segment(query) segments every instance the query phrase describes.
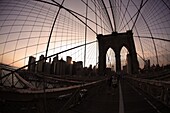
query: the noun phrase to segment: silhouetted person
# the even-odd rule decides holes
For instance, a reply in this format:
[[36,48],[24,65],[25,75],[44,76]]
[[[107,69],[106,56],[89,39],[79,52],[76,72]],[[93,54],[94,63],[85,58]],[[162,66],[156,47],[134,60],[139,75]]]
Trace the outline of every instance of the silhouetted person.
[[110,88],[112,85],[112,76],[109,76],[108,81],[107,79],[108,85]]

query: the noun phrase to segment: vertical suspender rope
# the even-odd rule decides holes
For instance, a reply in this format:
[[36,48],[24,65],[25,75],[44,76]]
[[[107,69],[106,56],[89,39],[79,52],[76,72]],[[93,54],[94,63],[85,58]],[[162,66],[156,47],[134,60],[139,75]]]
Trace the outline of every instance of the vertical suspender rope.
[[111,1],[112,0],[109,0],[109,2],[111,9],[113,19],[114,25],[114,29],[115,33],[117,30],[116,25],[115,16],[113,11],[113,7]]
[[[159,64],[158,53],[157,54],[157,49],[153,36],[150,28],[147,22],[146,23],[146,19],[143,17],[142,13],[138,12],[142,15],[141,16],[145,23],[148,29],[151,36],[151,37],[153,44],[156,56],[156,60],[157,64]],[[136,4],[132,1],[132,2],[136,8],[137,8]],[[148,0],[146,1],[145,2],[142,7],[145,5]],[[138,10],[139,10],[139,9],[138,8]]]
[[106,16],[108,17],[109,23],[111,27],[112,32],[113,32],[113,28],[111,20],[106,6],[104,1],[102,0],[101,1],[102,3],[106,12]]
[[63,0],[60,6],[59,7],[58,11],[54,20],[50,33],[47,45],[45,57],[47,57],[48,53],[48,50],[51,38],[55,24],[60,11],[65,0]]
[[[95,14],[96,26],[96,34],[98,31],[97,27],[98,29],[97,22],[97,11],[96,4],[96,0],[94,0],[95,5],[94,3],[95,7]],[[97,44],[99,43],[96,43],[96,65],[97,63],[97,58],[98,60],[97,55],[97,49],[98,51]],[[97,38],[97,35],[96,36]]]
[[86,2],[86,17],[85,24],[86,22],[85,31],[85,43],[84,56],[84,68],[86,64],[86,47],[87,35],[87,20],[88,8],[88,0]]
[[[46,63],[46,59],[48,54],[48,50],[51,38],[55,24],[60,11],[65,0],[63,0],[59,8],[54,20],[50,33],[47,45],[45,56],[45,61]],[[44,108],[44,113],[47,113],[46,104],[47,106],[46,99],[46,94],[45,87],[46,89],[45,82],[45,78],[43,75],[43,88],[44,100],[43,104]],[[43,69],[44,67],[46,65],[43,65]]]

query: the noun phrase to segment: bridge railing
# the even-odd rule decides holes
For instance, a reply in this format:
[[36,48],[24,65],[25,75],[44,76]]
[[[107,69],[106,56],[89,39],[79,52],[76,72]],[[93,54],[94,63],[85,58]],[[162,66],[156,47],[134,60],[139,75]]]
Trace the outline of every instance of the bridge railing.
[[[18,73],[19,72],[11,72],[14,71],[6,68],[1,68],[0,71],[0,86],[2,87],[11,88],[28,89],[43,89],[43,86],[45,86],[46,89],[50,88],[63,87],[63,85],[65,86],[69,86],[73,85],[82,84],[82,82],[80,81],[73,80],[69,80],[61,78],[58,78],[54,76],[46,75],[42,73],[31,73],[27,71],[22,70],[22,71]],[[44,81],[44,84],[43,83]]]
[[170,83],[169,81],[165,81],[151,80],[138,78],[130,77],[126,77],[130,82],[132,84],[136,87],[140,88],[141,89],[148,94],[160,101],[164,103],[165,105],[170,106]]
[[[74,106],[78,105],[80,103],[86,98],[94,98],[92,97],[98,94],[98,93],[103,91],[103,89],[107,82],[107,78],[103,78],[103,79],[91,82],[81,84],[65,87],[47,89],[46,88],[45,93],[43,89],[31,89],[18,89],[18,88],[14,90],[6,90],[6,89],[2,91],[0,89],[0,99],[5,101],[2,102],[7,102],[8,104],[8,100],[19,103],[19,105],[16,105],[17,107],[12,108],[10,108],[15,110],[18,106],[21,106],[22,108],[23,104],[30,104],[28,105],[24,105],[31,107],[30,109],[35,108],[33,109],[37,112],[35,113],[47,113],[44,111],[49,111],[47,112],[53,111],[59,113],[63,113]],[[13,103],[12,105],[15,106]],[[5,105],[5,103],[2,104]],[[19,111],[20,113],[20,108]],[[10,96],[9,94],[10,92]]]
[[78,104],[79,104],[86,98],[94,98],[92,97],[96,95],[100,92],[102,92],[103,85],[104,87],[106,84],[107,79],[102,79],[104,80],[100,80],[88,83],[83,84],[79,86],[75,89],[74,87],[73,91],[74,89],[74,92],[69,99],[64,105],[58,112],[59,113],[64,113],[65,111],[66,110],[77,105]]
[[[10,87],[21,88],[34,88],[33,85],[24,79],[17,73],[16,72],[12,73],[11,74],[11,70],[3,68],[1,68],[0,71],[0,86]],[[8,75],[8,76],[5,75],[9,74]]]

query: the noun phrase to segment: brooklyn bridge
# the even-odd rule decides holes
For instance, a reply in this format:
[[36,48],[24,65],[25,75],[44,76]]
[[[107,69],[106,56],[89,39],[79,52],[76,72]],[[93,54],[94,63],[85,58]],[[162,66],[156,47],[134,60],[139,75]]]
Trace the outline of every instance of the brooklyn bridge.
[[170,111],[170,29],[170,0],[1,0],[0,3],[0,113],[169,113]]

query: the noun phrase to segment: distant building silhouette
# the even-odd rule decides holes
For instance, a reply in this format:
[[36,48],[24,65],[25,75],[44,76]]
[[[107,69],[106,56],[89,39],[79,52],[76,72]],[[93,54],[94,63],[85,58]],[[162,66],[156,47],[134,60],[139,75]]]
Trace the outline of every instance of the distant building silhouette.
[[149,70],[150,68],[150,60],[145,60],[144,69]]
[[74,60],[73,65],[73,70],[72,71],[74,75],[82,75],[83,67],[83,63],[84,62],[80,61],[75,62]]
[[76,70],[77,68],[77,74],[80,75],[82,74],[83,68],[83,62],[81,61],[75,62],[77,63],[76,67],[77,65]]
[[40,60],[42,60],[38,62],[37,65],[37,71],[39,72],[43,72],[44,63],[45,63],[44,55],[41,55],[39,59]]
[[65,75],[66,71],[66,61],[65,61],[61,58],[57,63],[57,75]]
[[48,74],[52,73],[51,72],[51,62],[45,62],[44,65],[43,73],[44,72]]
[[72,61],[72,57],[68,56],[67,55],[66,61],[67,59],[66,70],[66,75],[72,75],[73,73],[72,72],[73,66]]
[[55,56],[53,59],[51,66],[51,74],[57,74],[57,68],[58,56]]
[[32,56],[29,57],[28,66],[28,71],[35,72],[35,68],[36,64],[35,65],[36,58]]
[[[32,63],[36,61],[36,58],[32,56],[29,57],[29,63],[28,61],[29,67],[28,65],[28,70],[34,72],[43,72],[47,74],[62,75],[85,75],[84,72],[85,70],[83,68],[83,62],[81,61],[76,61],[78,62],[73,61],[72,63],[72,57],[68,56],[66,57],[66,61],[62,60],[64,59],[62,57],[59,61],[58,58],[58,56],[55,56],[52,61],[52,63],[50,58],[49,61],[50,62],[46,62],[44,55],[41,55],[39,58],[39,60],[36,66],[36,63],[32,64]],[[92,71],[92,65],[91,64],[89,68],[88,69],[88,70],[91,69]]]
[[68,56],[66,57],[67,63],[68,64],[72,64],[72,57]]

